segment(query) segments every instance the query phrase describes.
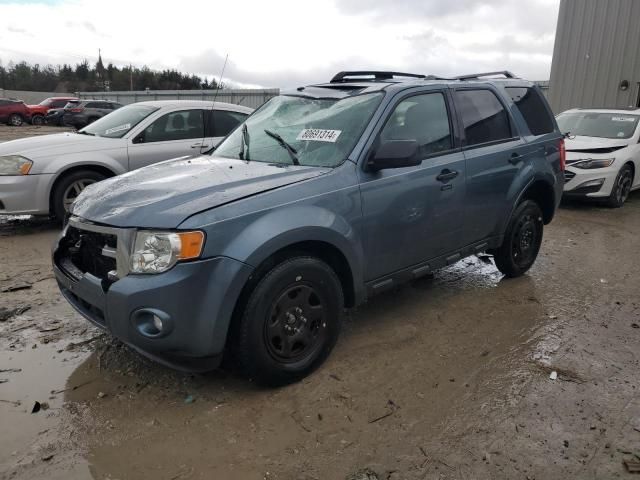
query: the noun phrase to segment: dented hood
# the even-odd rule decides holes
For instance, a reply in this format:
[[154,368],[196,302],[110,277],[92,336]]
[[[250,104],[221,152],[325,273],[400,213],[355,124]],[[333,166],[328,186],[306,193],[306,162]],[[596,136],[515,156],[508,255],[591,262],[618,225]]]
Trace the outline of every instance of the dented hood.
[[327,173],[331,169],[314,167],[277,165],[258,162],[247,162],[204,155],[199,157],[184,157],[156,164],[94,184],[86,188],[74,203],[72,210],[73,214],[94,222],[121,227],[166,228],[175,228],[187,218],[200,212],[254,195],[315,177]]

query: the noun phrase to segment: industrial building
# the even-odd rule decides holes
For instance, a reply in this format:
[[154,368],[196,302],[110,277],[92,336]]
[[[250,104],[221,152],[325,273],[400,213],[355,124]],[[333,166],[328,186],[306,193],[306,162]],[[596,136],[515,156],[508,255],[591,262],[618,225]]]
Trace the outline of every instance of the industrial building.
[[554,112],[558,113],[570,108],[611,108],[640,107],[640,0],[561,0],[553,56],[548,97]]

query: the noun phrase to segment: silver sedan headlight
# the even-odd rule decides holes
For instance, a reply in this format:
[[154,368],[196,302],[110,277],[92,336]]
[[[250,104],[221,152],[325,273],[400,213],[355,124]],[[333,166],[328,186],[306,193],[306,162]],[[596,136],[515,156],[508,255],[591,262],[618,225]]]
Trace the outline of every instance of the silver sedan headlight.
[[7,155],[5,156],[0,156],[0,175],[9,176],[27,175],[30,172],[33,162],[27,158],[20,155]]
[[200,257],[204,242],[204,233],[200,231],[182,232],[164,232],[139,230],[136,235],[133,252],[131,256],[130,272],[134,274],[148,274],[161,273],[171,269],[178,261],[190,260]]

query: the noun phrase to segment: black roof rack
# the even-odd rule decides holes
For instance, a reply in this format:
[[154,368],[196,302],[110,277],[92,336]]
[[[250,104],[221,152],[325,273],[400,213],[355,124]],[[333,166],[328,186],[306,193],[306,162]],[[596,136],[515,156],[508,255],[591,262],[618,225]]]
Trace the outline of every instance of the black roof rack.
[[510,79],[517,78],[514,74],[509,71],[500,71],[488,72],[482,73],[470,74],[454,77],[454,79],[461,80],[470,80],[477,79],[481,77],[486,77],[491,76],[502,75],[506,78]]
[[419,74],[407,73],[388,71],[343,71],[336,74],[330,81],[330,83],[338,83],[356,80],[364,80],[362,79],[356,79],[352,77],[374,77],[374,80],[390,80],[396,77],[425,78],[425,75]]

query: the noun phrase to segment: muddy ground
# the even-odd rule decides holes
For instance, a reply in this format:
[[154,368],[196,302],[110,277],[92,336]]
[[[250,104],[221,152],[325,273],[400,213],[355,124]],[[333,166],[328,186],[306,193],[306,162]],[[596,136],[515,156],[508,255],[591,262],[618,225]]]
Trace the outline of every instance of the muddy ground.
[[[338,345],[324,366],[301,383],[277,390],[261,389],[229,372],[219,371],[204,375],[179,374],[148,361],[86,323],[59,296],[49,265],[49,249],[59,227],[44,219],[0,219],[0,310],[0,368],[0,479],[498,479],[633,478],[622,461],[640,460],[640,381],[640,281],[638,277],[640,242],[640,191],[618,211],[582,203],[564,206],[546,229],[541,255],[528,276],[506,281],[489,261],[474,257],[373,300],[347,317]],[[36,401],[41,410],[31,414]]]

